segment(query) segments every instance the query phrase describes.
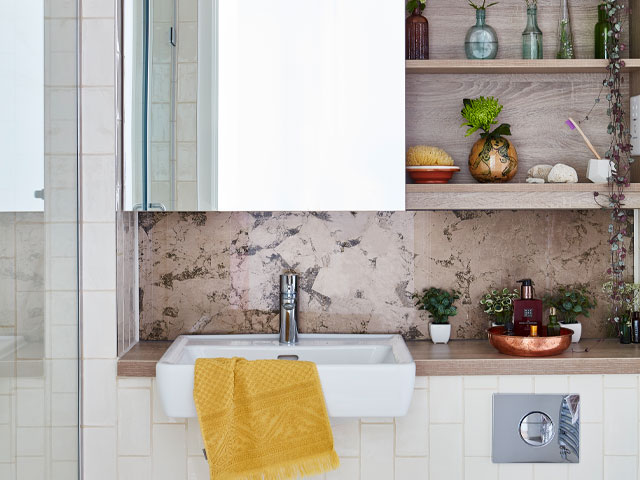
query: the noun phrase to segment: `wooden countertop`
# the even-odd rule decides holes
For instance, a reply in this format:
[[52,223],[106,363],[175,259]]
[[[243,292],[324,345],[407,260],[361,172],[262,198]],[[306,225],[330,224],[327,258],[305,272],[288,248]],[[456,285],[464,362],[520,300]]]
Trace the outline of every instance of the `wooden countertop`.
[[[500,354],[485,340],[455,340],[446,345],[435,345],[430,341],[409,341],[407,344],[416,363],[416,375],[421,376],[499,375],[567,374],[640,374],[640,345],[622,345],[615,339],[600,340],[596,339],[586,339],[577,344],[573,344],[566,352],[558,356],[537,358],[515,357]],[[172,342],[164,341],[156,342],[149,341],[138,343],[118,360],[118,375],[133,377],[155,377],[155,365]]]

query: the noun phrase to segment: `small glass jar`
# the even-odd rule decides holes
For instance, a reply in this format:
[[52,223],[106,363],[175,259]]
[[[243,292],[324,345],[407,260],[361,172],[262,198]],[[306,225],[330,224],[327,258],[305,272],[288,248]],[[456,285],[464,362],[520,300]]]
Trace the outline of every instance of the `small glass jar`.
[[498,50],[498,39],[496,31],[490,26],[486,24],[486,9],[476,9],[476,24],[468,30],[465,40],[465,51],[467,59],[492,59],[496,58]]
[[527,8],[527,24],[525,29],[522,34],[523,47],[522,54],[523,59],[543,59],[543,34],[538,25],[537,20],[537,5],[532,5]]

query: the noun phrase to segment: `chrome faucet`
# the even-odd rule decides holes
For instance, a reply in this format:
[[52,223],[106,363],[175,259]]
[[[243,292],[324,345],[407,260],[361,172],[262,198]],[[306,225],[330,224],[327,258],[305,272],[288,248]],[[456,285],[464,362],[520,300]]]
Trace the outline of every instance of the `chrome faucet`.
[[298,344],[298,330],[297,326],[298,316],[298,274],[288,273],[280,275],[280,335],[279,340],[280,344],[293,345]]

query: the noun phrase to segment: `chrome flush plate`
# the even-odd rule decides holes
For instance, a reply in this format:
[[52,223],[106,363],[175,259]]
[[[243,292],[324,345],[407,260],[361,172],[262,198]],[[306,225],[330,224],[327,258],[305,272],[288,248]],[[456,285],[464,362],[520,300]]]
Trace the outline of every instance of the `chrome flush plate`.
[[542,395],[526,394],[493,394],[493,416],[492,459],[494,463],[579,463],[579,453],[580,431],[579,416],[580,396],[575,394],[546,394]]

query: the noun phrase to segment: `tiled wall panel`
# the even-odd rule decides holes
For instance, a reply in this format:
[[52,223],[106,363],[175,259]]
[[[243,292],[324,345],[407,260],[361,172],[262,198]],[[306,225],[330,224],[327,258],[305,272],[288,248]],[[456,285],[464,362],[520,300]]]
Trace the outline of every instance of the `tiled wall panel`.
[[[606,376],[589,375],[585,376],[530,376],[418,377],[412,403],[407,416],[393,419],[331,419],[335,447],[342,464],[337,471],[313,478],[323,480],[582,480],[639,480],[637,438],[640,430],[637,409],[638,375],[624,375],[605,382]],[[119,410],[118,425],[118,479],[143,478],[182,480],[208,480],[208,469],[202,454],[203,447],[197,419],[172,419],[165,416],[155,393],[155,380],[120,377],[118,381]],[[551,393],[580,393],[584,416],[581,421],[581,462],[577,464],[493,464],[491,460],[491,398],[494,393],[536,393],[536,385]],[[446,406],[459,399],[459,406],[454,408],[455,414],[448,416],[438,413],[439,406]],[[154,475],[149,477],[149,467]]]

